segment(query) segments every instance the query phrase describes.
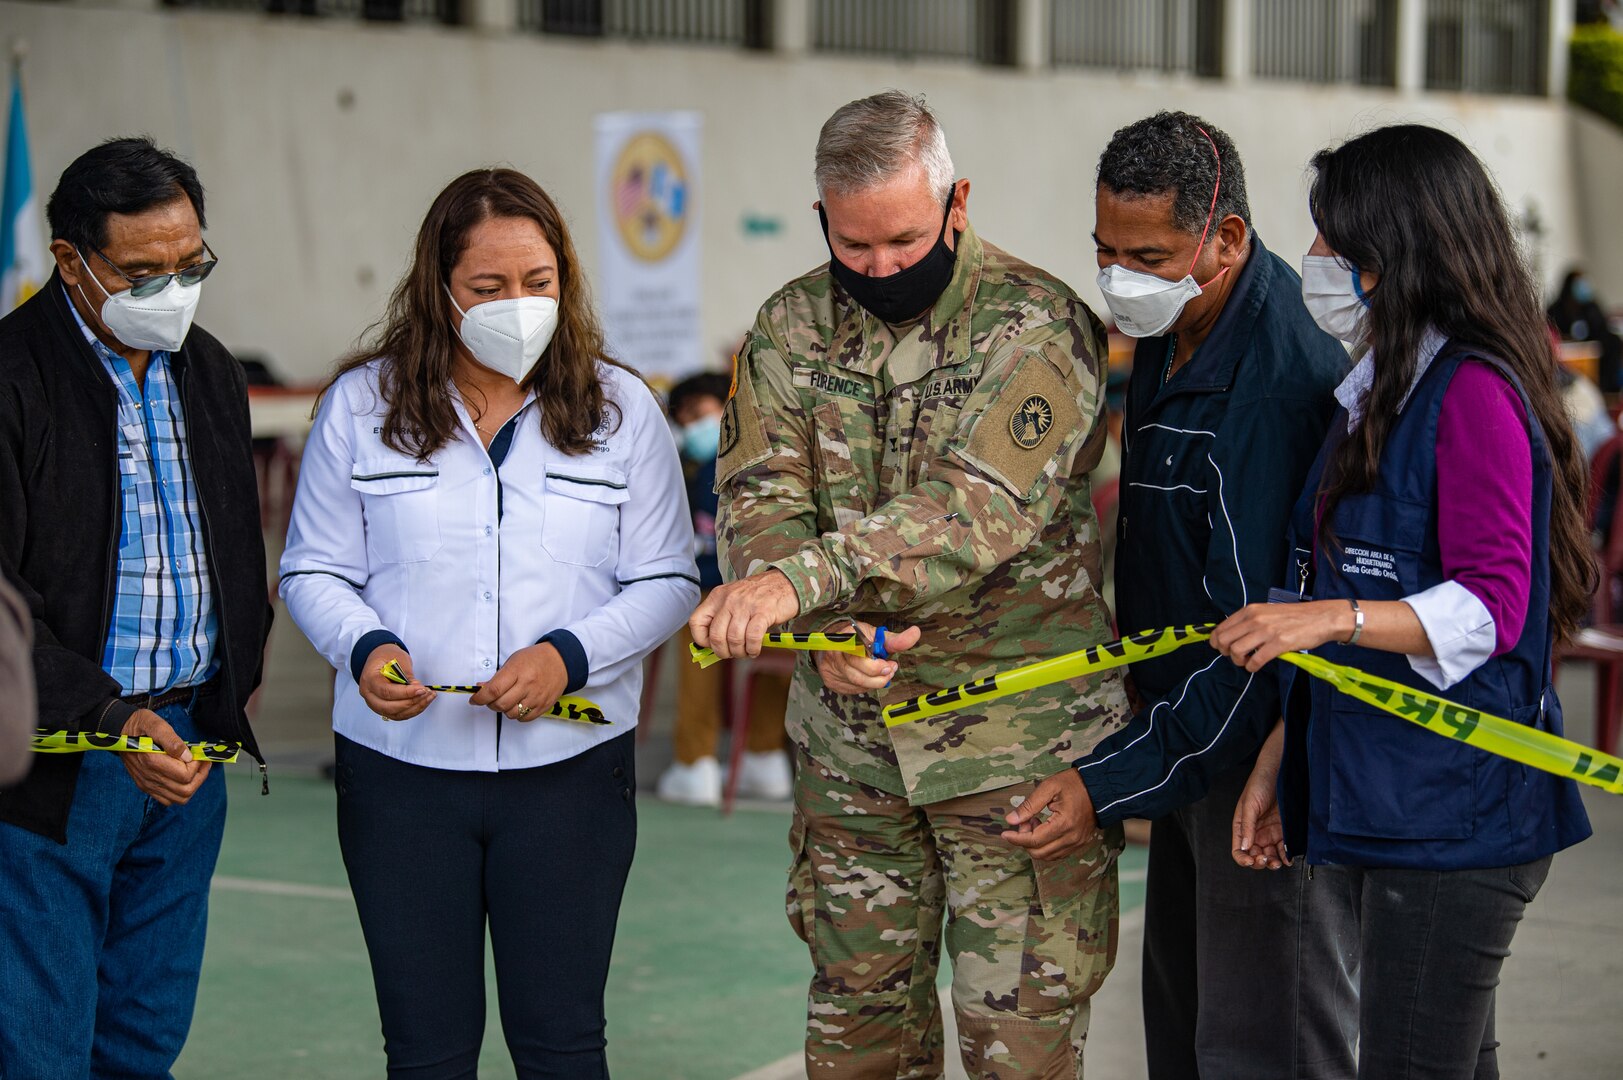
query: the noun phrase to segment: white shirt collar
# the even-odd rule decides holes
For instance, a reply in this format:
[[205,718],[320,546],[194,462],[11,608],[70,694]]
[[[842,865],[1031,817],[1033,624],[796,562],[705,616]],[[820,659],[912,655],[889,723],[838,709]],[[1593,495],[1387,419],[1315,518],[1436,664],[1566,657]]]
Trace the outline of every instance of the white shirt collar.
[[[1365,407],[1374,379],[1373,352],[1367,352],[1333,393],[1335,398],[1348,412],[1348,434],[1355,431],[1363,418]],[[1398,407],[1399,411],[1406,405],[1416,386],[1438,354],[1449,340],[1434,328],[1428,328],[1421,340],[1418,361],[1413,377]]]

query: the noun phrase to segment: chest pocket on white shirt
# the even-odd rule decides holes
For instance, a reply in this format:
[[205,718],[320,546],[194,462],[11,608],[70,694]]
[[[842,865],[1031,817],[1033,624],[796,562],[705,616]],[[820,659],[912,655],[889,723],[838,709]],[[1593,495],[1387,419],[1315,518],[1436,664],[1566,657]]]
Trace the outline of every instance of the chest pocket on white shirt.
[[547,467],[545,515],[542,531],[542,546],[555,561],[566,564],[593,567],[600,565],[617,549],[620,507],[629,497],[625,470],[610,465],[569,462]]
[[383,562],[401,563],[425,561],[432,558],[441,548],[439,512],[439,472],[436,466],[396,457],[357,461],[352,471],[350,485],[361,495],[369,555]]

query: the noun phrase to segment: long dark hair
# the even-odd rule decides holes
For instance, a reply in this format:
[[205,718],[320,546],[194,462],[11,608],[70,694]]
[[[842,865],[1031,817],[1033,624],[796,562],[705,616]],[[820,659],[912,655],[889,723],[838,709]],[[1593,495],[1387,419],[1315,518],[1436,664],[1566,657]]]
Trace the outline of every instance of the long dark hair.
[[1313,157],[1312,218],[1329,246],[1360,269],[1380,275],[1369,296],[1368,343],[1375,357],[1374,379],[1361,425],[1336,451],[1324,476],[1321,516],[1327,522],[1341,497],[1373,489],[1383,449],[1417,367],[1421,342],[1428,328],[1503,361],[1520,381],[1551,452],[1555,474],[1550,526],[1551,613],[1558,639],[1570,638],[1587,611],[1597,578],[1586,522],[1587,467],[1556,387],[1556,367],[1537,288],[1520,252],[1499,193],[1480,161],[1460,140],[1441,130],[1419,125],[1397,125],[1378,129]]
[[545,191],[528,176],[507,168],[471,170],[455,179],[436,197],[418,232],[411,266],[396,287],[383,317],[365,332],[360,347],[340,361],[328,388],[344,373],[383,358],[378,382],[387,410],[381,435],[386,446],[425,460],[454,438],[460,426],[447,388],[455,366],[457,338],[447,286],[451,272],[465,250],[471,231],[484,220],[501,216],[534,220],[558,258],[559,295],[557,332],[523,386],[537,394],[542,430],[551,445],[571,455],[593,449],[594,434],[605,419],[618,423],[619,407],[606,397],[597,365],[616,364],[606,353],[602,331],[592,308],[587,284],[561,211]]

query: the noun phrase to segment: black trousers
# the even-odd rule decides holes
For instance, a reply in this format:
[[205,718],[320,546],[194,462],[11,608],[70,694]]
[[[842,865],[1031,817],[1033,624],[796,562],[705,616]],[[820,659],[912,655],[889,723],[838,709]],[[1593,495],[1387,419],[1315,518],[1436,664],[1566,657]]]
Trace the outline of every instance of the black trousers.
[[1232,817],[1252,764],[1249,760],[1218,777],[1204,798],[1154,822],[1147,876],[1142,987],[1148,1073],[1151,1080],[1349,1080],[1354,1074],[1359,1008],[1358,983],[1359,947],[1355,882],[1342,868],[1316,867],[1310,877],[1302,860],[1275,872],[1241,868],[1232,859]]
[[390,1077],[432,1080],[474,1078],[485,1025],[484,945],[488,920],[504,1035],[520,1080],[595,1080],[606,1078],[604,992],[618,913],[635,846],[633,735],[628,733],[567,760],[536,768],[494,773],[442,770],[407,764],[337,735],[338,834],[372,965]]
[[1500,970],[1527,904],[1533,900],[1549,872],[1551,856],[1528,863],[1502,868],[1444,871],[1382,869],[1348,870],[1358,891],[1361,927],[1362,1004],[1360,1010],[1360,1080],[1495,1080],[1499,1075],[1494,1028],[1495,996]]

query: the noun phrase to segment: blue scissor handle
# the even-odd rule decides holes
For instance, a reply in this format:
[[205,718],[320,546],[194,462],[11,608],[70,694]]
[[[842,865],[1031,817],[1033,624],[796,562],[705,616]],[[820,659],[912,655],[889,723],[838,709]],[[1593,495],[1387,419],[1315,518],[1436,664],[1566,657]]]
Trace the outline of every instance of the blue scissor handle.
[[872,656],[876,659],[888,659],[888,654],[885,647],[886,627],[880,626],[876,628],[872,649]]

